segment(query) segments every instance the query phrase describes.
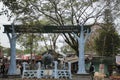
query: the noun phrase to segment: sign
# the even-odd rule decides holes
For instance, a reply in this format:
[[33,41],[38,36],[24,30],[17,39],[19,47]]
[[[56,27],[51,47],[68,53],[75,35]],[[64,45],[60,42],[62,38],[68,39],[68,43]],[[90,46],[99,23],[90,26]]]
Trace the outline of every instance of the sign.
[[3,53],[1,48],[0,50],[0,58],[4,57],[3,56]]
[[104,73],[104,64],[100,64],[99,67],[99,71],[100,73]]
[[120,56],[116,56],[116,64],[120,65]]
[[[36,25],[32,26],[28,25],[29,26],[21,25],[14,25],[15,32],[18,33],[70,33],[75,32],[76,33],[80,33],[81,26],[77,25],[73,25],[59,26],[53,26],[55,25],[51,26],[53,25],[49,26],[44,26]],[[12,31],[12,25],[3,25],[4,27],[4,32],[7,33],[11,33]],[[88,29],[90,33],[90,29],[91,25],[84,25],[84,31],[88,31],[86,30]]]

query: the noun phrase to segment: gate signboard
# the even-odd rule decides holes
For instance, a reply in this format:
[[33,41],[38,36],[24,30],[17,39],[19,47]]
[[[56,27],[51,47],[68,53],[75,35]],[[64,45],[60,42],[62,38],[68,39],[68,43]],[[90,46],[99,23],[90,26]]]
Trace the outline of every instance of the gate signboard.
[[[51,26],[53,25],[46,26],[42,26],[38,25],[32,26],[33,25],[29,26],[31,25],[24,26],[26,25],[14,25],[15,32],[18,33],[72,33],[72,32],[76,33],[80,33],[81,29],[80,31],[81,27],[80,25],[73,25],[59,26],[53,26],[55,25]],[[12,29],[12,25],[3,25],[4,27],[4,32],[7,33],[5,32],[9,33],[13,32],[12,31],[11,27]],[[84,31],[88,31],[86,30],[88,29],[90,33],[90,29],[91,25],[84,25]]]

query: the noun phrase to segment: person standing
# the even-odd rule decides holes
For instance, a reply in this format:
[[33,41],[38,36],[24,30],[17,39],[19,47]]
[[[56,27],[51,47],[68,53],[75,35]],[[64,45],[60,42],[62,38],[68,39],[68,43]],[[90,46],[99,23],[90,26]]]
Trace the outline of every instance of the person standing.
[[1,72],[3,76],[5,72],[5,64],[3,62],[1,66]]
[[20,66],[21,65],[17,64],[16,74],[19,75],[21,75]]
[[90,75],[91,73],[92,80],[93,80],[95,69],[95,67],[92,62],[89,69]]

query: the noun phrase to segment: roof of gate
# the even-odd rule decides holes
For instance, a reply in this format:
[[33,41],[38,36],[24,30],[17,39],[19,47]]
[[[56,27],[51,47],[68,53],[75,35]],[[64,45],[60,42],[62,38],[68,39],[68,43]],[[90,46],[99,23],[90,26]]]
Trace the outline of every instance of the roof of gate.
[[[28,26],[22,25],[14,25],[15,33],[71,33],[72,32],[79,33],[81,28],[79,25],[73,25],[75,26],[71,25],[59,26],[50,25],[48,26],[34,25],[35,26],[27,25]],[[4,27],[4,33],[11,33],[12,31],[12,25],[3,25]],[[92,25],[84,25],[84,31],[88,31],[86,30],[89,29],[89,33],[91,29],[90,29]]]

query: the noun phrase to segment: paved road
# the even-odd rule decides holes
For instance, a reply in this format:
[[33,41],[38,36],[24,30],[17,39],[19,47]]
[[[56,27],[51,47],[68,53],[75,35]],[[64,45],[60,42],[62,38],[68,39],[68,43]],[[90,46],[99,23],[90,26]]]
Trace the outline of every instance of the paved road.
[[[23,79],[19,77],[19,78],[12,77],[8,78],[4,77],[5,78],[0,78],[0,80],[58,80],[56,79]],[[77,75],[73,75],[72,78],[72,80],[92,80],[91,77],[92,76],[83,76],[79,75],[81,76]],[[63,79],[57,79],[60,80],[71,80],[69,79],[61,78]],[[106,78],[103,80],[111,80],[107,78]]]

